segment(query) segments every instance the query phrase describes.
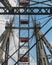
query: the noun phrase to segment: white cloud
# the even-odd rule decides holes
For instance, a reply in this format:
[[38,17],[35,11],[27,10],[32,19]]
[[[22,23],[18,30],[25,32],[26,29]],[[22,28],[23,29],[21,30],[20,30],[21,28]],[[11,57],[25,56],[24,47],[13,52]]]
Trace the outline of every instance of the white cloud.
[[2,34],[5,29],[6,19],[2,16],[0,16],[0,36]]
[[17,0],[9,0],[9,2],[11,5],[11,6],[15,7],[17,4]]
[[36,60],[33,59],[31,55],[30,57],[30,65],[37,65]]
[[52,47],[52,42],[50,42],[50,43]]
[[[18,5],[18,4],[17,0],[8,0],[10,4],[10,5],[14,7]],[[0,7],[4,7],[4,6],[0,1]]]
[[0,1],[0,7],[4,7],[4,6]]
[[51,44],[52,46],[52,42],[50,42]]

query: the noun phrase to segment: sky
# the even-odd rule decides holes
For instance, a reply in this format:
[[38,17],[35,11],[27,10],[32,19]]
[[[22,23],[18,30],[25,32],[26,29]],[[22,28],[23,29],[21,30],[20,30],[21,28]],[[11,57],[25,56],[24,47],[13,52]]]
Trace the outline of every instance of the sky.
[[[0,24],[0,36],[2,32],[5,30],[6,19],[8,19],[9,18],[10,19],[12,16],[9,16],[7,15],[7,16],[4,16],[2,15],[2,16],[0,16],[0,19],[2,19],[0,20],[1,23],[1,20],[4,20],[4,21],[2,21],[2,23]],[[32,64],[31,65],[33,64],[33,65],[36,65],[36,47],[33,48],[30,52],[31,56],[30,59],[32,60],[33,59]],[[49,18],[45,18],[45,19],[38,20],[39,19],[44,17],[46,17],[42,15],[42,16],[41,15],[39,16],[39,15],[38,16],[35,16],[36,20],[38,20],[38,22],[40,22],[41,27]],[[43,32],[43,35],[46,32],[46,30],[48,30],[52,26],[52,20],[49,21],[49,23],[44,28],[41,29],[42,32]],[[45,36],[46,38],[50,43],[52,45],[52,36],[51,35],[52,34],[52,30]],[[15,51],[14,42],[13,41],[12,33],[10,38],[11,38],[10,40],[12,40],[10,43],[13,43],[11,48],[10,48],[11,51],[10,52],[11,55]],[[19,46],[17,44],[19,40],[18,40],[18,37],[15,36],[19,36],[16,33],[18,33],[18,31],[16,32],[16,30],[14,31],[14,38],[15,38],[15,42],[16,44],[15,45],[17,47]],[[15,16],[15,22],[14,22],[15,23],[14,25],[18,26],[19,25],[19,20],[18,20],[19,16]],[[17,3],[16,3],[16,0],[15,1],[14,0],[12,1],[12,0],[9,0],[10,4],[14,7],[14,6],[16,6]],[[35,38],[33,37],[33,40],[32,39],[30,40],[30,48],[34,44],[35,41],[33,41]],[[15,63],[11,59],[9,59],[9,62],[10,64],[9,65],[13,65]],[[17,54],[14,55],[13,58],[15,58],[15,60],[17,60]],[[25,19],[27,16],[23,16],[23,17],[21,16],[21,20],[23,18]],[[32,24],[32,20],[30,20],[31,23],[30,23],[30,26],[34,24]],[[32,30],[30,30],[31,33],[30,34],[30,37],[32,35]],[[20,34],[23,35],[26,31],[24,31],[23,33]],[[25,37],[27,34],[25,34]],[[34,57],[35,59],[32,58]],[[35,62],[35,64],[33,64]],[[1,28],[2,27],[2,29]],[[47,51],[49,51],[47,50]],[[32,57],[32,56],[34,56]],[[22,25],[23,26],[23,25]],[[22,31],[21,31],[22,32]],[[17,40],[17,41],[16,40]],[[10,45],[11,46],[11,45]],[[12,49],[13,48],[13,49]],[[12,49],[12,50],[11,49]],[[35,49],[35,50],[34,49]],[[18,52],[17,52],[18,53]],[[13,63],[12,62],[13,62]]]

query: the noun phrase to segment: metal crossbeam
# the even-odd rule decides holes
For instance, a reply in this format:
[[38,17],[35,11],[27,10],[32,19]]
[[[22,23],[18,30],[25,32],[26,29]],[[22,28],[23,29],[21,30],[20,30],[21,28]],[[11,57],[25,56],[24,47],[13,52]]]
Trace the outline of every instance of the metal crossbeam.
[[15,15],[13,14],[18,15],[29,15],[27,14],[32,15],[48,15],[52,14],[52,7],[12,7],[12,11],[11,9],[10,11],[4,7],[0,7],[0,11],[1,9],[0,14],[1,16],[1,14],[5,14],[8,15],[6,14],[13,15],[11,14]]
[[6,29],[1,35],[0,38],[0,42],[3,40],[6,33]]
[[8,0],[0,0],[0,1],[7,9],[11,10],[12,8]]
[[[52,55],[52,47],[48,41],[44,36],[42,39],[44,42],[46,46]],[[43,36],[43,34],[40,30],[38,33],[39,36]]]
[[[34,27],[12,27],[12,29],[34,29]],[[11,28],[6,26],[6,27],[4,28],[9,29]]]

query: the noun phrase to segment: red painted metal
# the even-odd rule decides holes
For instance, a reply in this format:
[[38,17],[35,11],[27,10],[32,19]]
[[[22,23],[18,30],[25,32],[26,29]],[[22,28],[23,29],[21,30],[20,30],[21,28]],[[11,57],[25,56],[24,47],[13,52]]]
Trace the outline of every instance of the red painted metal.
[[29,4],[29,0],[20,0],[19,4],[22,5],[28,5]]
[[24,58],[20,58],[20,62],[28,62],[28,57],[22,57]]
[[22,42],[28,42],[29,38],[25,38],[21,37],[20,40]]
[[21,24],[28,24],[28,20],[20,20]]

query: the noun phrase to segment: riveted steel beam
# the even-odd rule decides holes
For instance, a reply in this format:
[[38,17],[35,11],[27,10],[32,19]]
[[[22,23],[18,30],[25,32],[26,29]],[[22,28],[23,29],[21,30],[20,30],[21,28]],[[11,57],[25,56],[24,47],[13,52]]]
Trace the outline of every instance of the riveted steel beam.
[[1,9],[0,14],[1,16],[1,14],[5,14],[8,15],[6,14],[11,15],[15,15],[13,14],[18,15],[51,15],[52,13],[52,7],[12,7],[12,10],[8,10],[8,9],[4,7],[0,7],[0,11]]
[[11,10],[12,8],[8,0],[0,0],[0,2],[7,8],[5,9]]

